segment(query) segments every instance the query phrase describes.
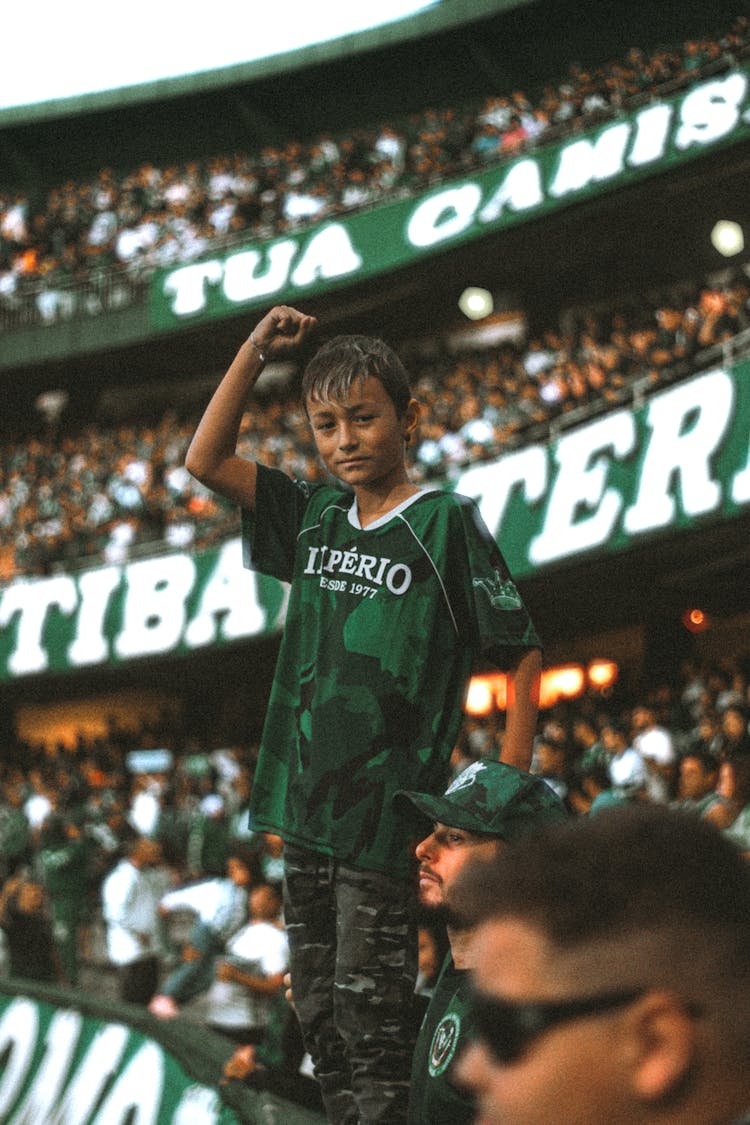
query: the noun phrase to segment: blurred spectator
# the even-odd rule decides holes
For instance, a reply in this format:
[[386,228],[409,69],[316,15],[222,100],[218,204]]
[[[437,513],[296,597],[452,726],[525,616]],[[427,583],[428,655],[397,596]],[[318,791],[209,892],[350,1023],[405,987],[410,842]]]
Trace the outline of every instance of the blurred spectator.
[[737,702],[731,702],[723,708],[720,718],[720,747],[719,752],[722,757],[731,757],[737,755],[750,755],[750,736],[748,724],[748,709],[744,704]]
[[80,826],[72,815],[67,813],[50,815],[42,828],[38,857],[42,880],[51,904],[54,938],[67,981],[74,986],[78,983],[80,929],[84,921],[91,852],[90,842],[84,835]]
[[706,819],[722,830],[737,847],[750,858],[750,755],[744,755],[732,758],[727,758],[721,763],[716,791],[723,804],[713,806],[706,814]]
[[675,807],[703,815],[721,800],[716,790],[718,778],[718,763],[715,757],[699,749],[693,749],[685,752],[680,760],[678,791]]
[[189,875],[193,878],[222,877],[226,869],[231,850],[231,840],[232,826],[227,814],[224,798],[214,791],[203,796],[198,808],[198,813],[188,833],[187,846],[187,867]]
[[639,752],[629,742],[626,728],[621,721],[608,720],[602,727],[601,732],[602,742],[609,757],[608,768],[610,779],[613,787],[629,797],[642,796],[646,794],[648,777],[645,765]]
[[164,939],[164,924],[159,912],[160,901],[167,891],[170,877],[164,865],[161,846],[153,840],[141,836],[131,847],[127,858],[123,858],[104,880],[101,892],[109,961],[118,968],[120,1000],[128,1003],[147,1005],[157,991],[162,963],[166,950]]
[[578,791],[583,799],[570,801],[574,810],[580,815],[594,816],[612,807],[626,803],[631,799],[625,788],[613,785],[609,769],[602,760],[589,760],[586,764],[582,764],[578,776]]
[[249,889],[259,878],[257,852],[237,844],[227,861],[225,876],[187,885],[167,893],[161,900],[160,911],[164,918],[176,910],[191,912],[195,918],[189,941],[182,951],[181,962],[167,978],[149,1005],[149,1011],[160,1018],[171,1018],[179,1013],[179,1007],[207,990],[213,980],[215,962],[231,936],[237,932],[247,919]]
[[250,889],[250,921],[227,941],[223,955],[215,965],[215,979],[206,994],[204,1008],[208,1025],[238,1043],[259,1043],[265,1034],[289,964],[288,941],[281,916],[281,894],[278,888],[267,883],[258,883]]
[[650,800],[660,803],[666,803],[673,795],[673,785],[675,778],[676,755],[671,735],[658,721],[653,706],[642,705],[634,709],[632,717],[632,745],[644,761],[648,775],[646,787]]
[[5,881],[0,892],[0,928],[3,932],[8,962],[7,971],[11,977],[51,983],[64,984],[68,983],[53,935],[48,901],[43,884],[27,874],[19,872]]
[[24,788],[19,776],[15,775],[2,786],[2,797],[0,807],[0,882],[15,874],[21,864],[28,864],[31,858],[31,834],[29,821],[24,810]]

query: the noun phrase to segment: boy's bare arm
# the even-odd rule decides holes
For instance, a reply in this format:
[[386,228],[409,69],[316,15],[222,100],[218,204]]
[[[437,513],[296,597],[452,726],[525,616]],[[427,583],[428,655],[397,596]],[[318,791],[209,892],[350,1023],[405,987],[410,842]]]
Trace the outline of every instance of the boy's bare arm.
[[508,671],[506,727],[502,745],[501,760],[517,768],[528,771],[531,765],[532,747],[536,730],[542,659],[540,649],[530,649],[523,652],[514,668]]
[[266,360],[283,357],[293,352],[316,327],[316,319],[288,306],[276,306],[267,313],[242,345],[210,401],[194,435],[186,455],[185,464],[190,474],[213,491],[249,509],[254,509],[257,470],[255,463],[237,455],[236,448],[243,415],[247,407],[250,393],[263,370]]

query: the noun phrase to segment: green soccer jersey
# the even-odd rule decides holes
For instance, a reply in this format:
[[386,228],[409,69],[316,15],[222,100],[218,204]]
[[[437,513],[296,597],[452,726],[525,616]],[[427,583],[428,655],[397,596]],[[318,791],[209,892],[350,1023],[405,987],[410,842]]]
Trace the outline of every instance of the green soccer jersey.
[[468,971],[456,969],[449,952],[423,1020],[414,1052],[409,1094],[408,1125],[467,1125],[475,1119],[474,1100],[468,1091],[457,1086],[452,1079],[452,1068],[459,1054],[471,1039],[469,1011],[470,977]]
[[334,488],[291,481],[284,473],[259,466],[255,513],[244,513],[243,532],[246,565],[292,584],[286,621],[253,787],[252,802],[258,828],[279,834],[288,842],[324,852],[354,866],[400,875],[408,872],[409,844],[417,828],[392,811],[392,795],[399,789],[441,792],[447,782],[448,763],[463,717],[463,699],[474,659],[482,655],[503,669],[523,649],[539,646],[538,638],[501,555],[471,500],[438,490],[419,493],[365,529],[360,528],[353,495]]

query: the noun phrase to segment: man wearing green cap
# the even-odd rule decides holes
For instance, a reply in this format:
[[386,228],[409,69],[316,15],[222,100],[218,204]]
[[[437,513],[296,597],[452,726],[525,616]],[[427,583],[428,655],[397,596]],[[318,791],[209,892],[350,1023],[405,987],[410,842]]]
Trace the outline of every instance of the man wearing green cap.
[[419,866],[419,900],[422,907],[445,917],[450,948],[423,1020],[414,1055],[410,1091],[408,1125],[462,1125],[474,1121],[474,1104],[471,1095],[452,1081],[452,1063],[472,1033],[468,1019],[469,969],[473,968],[470,955],[470,931],[457,926],[447,910],[446,900],[455,879],[469,861],[494,857],[508,842],[515,841],[545,823],[566,819],[566,810],[560,798],[543,780],[503,763],[480,760],[462,771],[442,796],[403,791],[396,794],[395,803],[410,806],[433,824],[433,831],[415,848]]

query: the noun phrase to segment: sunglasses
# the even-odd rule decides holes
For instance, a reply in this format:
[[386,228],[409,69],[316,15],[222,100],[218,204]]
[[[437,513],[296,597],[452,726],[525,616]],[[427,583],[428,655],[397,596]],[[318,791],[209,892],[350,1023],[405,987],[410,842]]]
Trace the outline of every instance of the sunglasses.
[[517,1004],[488,997],[476,992],[472,994],[469,1012],[473,1038],[482,1042],[491,1052],[499,1064],[509,1064],[518,1059],[535,1039],[549,1029],[580,1018],[610,1012],[630,1004],[644,994],[642,989],[601,994],[573,1000],[543,1003]]

